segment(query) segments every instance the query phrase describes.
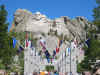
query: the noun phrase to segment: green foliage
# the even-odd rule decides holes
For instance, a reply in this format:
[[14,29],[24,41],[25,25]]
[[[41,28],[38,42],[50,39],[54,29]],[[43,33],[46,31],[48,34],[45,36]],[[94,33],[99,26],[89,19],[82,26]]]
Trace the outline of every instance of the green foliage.
[[3,62],[0,61],[0,69],[5,69],[5,65],[1,63]]
[[93,15],[94,19],[93,22],[98,28],[98,30],[92,28],[88,29],[88,32],[87,37],[90,38],[91,38],[90,43],[90,44],[89,48],[85,47],[84,46],[85,50],[85,58],[79,65],[79,71],[80,69],[80,68],[84,70],[91,70],[92,72],[93,68],[91,66],[96,64],[94,63],[96,60],[100,60],[100,40],[99,40],[96,38],[95,37],[96,34],[99,33],[100,33],[100,0],[96,0],[97,5],[93,10]]
[[86,26],[87,34],[87,38],[91,38],[90,43],[90,44],[89,48],[85,46],[84,45],[85,52],[85,56],[84,60],[80,63],[78,65],[78,71],[81,72],[87,70],[88,70],[92,71],[93,69],[91,66],[96,64],[94,63],[96,60],[100,60],[100,39],[99,41],[96,37],[95,39],[95,35],[98,33],[96,32],[100,32],[100,0],[96,0],[97,2],[97,6],[98,7],[94,8],[93,12],[94,12],[93,16],[94,18],[93,23],[98,27],[98,31],[95,29],[94,30],[91,26],[87,31],[87,27]]
[[77,72],[80,73],[83,71],[82,68],[81,64],[78,64],[77,67]]
[[54,66],[48,65],[45,67],[46,71],[50,72],[48,71],[54,71]]
[[93,15],[94,19],[93,23],[98,27],[98,32],[100,32],[100,0],[96,0],[97,6],[97,7],[93,9],[93,13],[95,13]]
[[84,60],[80,63],[79,62],[78,71],[80,71],[84,70],[85,71],[86,70],[90,70],[91,72],[92,68],[91,66],[95,64],[93,62],[97,61],[95,60],[100,60],[100,41],[94,38],[91,38],[90,43],[90,44],[89,48],[85,47],[85,56]]
[[6,6],[2,5],[0,7],[0,60],[2,60],[1,64],[5,65],[6,67],[5,68],[7,69],[7,65],[10,64],[11,64],[12,60],[12,58],[15,54],[16,53],[16,49],[13,49],[12,44],[12,36],[10,36],[10,34],[8,32],[8,26],[9,24],[7,22],[7,10],[6,12],[5,7]]
[[20,60],[19,58],[20,65],[19,66],[21,67],[20,72],[24,73],[24,52],[21,53],[21,59],[19,56]]
[[100,57],[100,53],[99,55],[100,51],[100,41],[96,39],[92,38],[90,41],[90,47],[87,49],[86,54],[87,56],[93,59],[99,59]]

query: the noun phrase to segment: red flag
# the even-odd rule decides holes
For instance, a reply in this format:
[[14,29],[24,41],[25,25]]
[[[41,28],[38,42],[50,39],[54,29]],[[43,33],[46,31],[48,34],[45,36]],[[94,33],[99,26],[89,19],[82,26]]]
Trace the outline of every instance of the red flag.
[[44,44],[40,41],[40,45],[42,46],[43,52],[45,52],[46,48]]
[[28,47],[28,33],[26,31],[26,33],[25,40],[26,38],[25,43],[25,47]]
[[44,45],[40,40],[40,44],[43,48],[44,46]]
[[56,47],[56,53],[60,52],[59,51],[59,48]]
[[75,38],[74,40],[74,44],[77,45],[78,44],[78,40]]
[[28,40],[26,40],[26,47],[28,47]]

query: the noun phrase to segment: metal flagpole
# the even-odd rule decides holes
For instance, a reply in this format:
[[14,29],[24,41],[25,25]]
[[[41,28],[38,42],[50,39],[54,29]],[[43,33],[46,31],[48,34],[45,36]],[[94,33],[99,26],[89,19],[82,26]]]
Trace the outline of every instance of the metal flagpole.
[[[28,36],[27,25],[25,23],[25,45],[24,58],[24,75],[30,74],[29,73],[29,52],[25,52],[29,50],[28,49],[26,46],[26,42],[28,38]],[[27,56],[27,54],[28,54],[28,55]],[[27,63],[28,63],[28,64],[27,65]]]
[[70,44],[70,75],[72,75],[71,66],[71,41]]
[[63,52],[62,54],[62,74],[63,72]]
[[24,31],[25,33],[25,46],[24,50],[25,48],[24,55],[24,75],[27,75],[26,70],[26,60],[27,62],[26,58],[27,60],[26,56],[25,52],[26,54],[25,50],[26,52],[26,23],[25,25]]
[[66,73],[66,48],[65,50],[65,75]]

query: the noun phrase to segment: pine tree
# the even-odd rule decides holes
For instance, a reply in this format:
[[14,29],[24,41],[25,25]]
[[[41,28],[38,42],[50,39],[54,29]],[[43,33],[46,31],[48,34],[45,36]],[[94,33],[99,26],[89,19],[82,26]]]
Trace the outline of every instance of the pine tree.
[[6,67],[7,70],[7,65],[10,64],[11,64],[12,56],[16,55],[15,54],[15,49],[12,48],[12,38],[13,37],[9,36],[8,31],[8,26],[9,24],[7,22],[7,10],[6,12],[5,7],[6,6],[2,5],[0,7],[0,61],[2,61],[2,62]]
[[97,7],[93,9],[93,16],[94,18],[93,23],[98,27],[98,31],[100,34],[100,0],[96,0],[97,6]]
[[100,0],[96,0],[97,6],[97,7],[93,9],[93,14],[94,20],[93,21],[94,25],[96,25],[98,29],[97,32],[93,33],[94,31],[91,29],[87,32],[90,33],[90,37],[88,38],[92,38],[91,39],[89,43],[90,44],[88,49],[87,47],[85,50],[85,59],[80,63],[78,67],[79,67],[79,71],[82,70],[80,71],[84,70],[88,70],[93,71],[94,68],[91,67],[91,65],[95,65],[95,63],[92,63],[96,61],[96,60],[100,60],[100,40],[96,38],[98,37],[95,36],[94,38],[93,34],[95,34],[95,35],[99,33],[100,33]]

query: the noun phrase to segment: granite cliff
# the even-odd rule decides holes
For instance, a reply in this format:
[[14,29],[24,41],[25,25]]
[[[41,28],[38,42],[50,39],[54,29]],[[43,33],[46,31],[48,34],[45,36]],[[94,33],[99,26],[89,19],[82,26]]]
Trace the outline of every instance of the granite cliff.
[[[25,9],[18,9],[14,14],[14,18],[11,29],[10,30],[10,31],[19,32],[25,32],[25,31],[33,33],[36,38],[43,37],[47,40],[50,44],[55,40],[56,43],[54,44],[56,45],[51,45],[53,46],[48,49],[54,49],[54,46],[56,47],[57,40],[60,38],[60,39],[64,40],[68,43],[70,42],[68,41],[74,40],[76,38],[78,41],[78,43],[82,43],[81,42],[86,40],[87,32],[87,31],[92,25],[92,28],[96,28],[95,26],[90,24],[87,19],[86,19],[83,17],[79,16],[73,19],[71,19],[67,16],[63,16],[59,18],[52,19],[46,18],[48,17],[44,15],[39,12],[33,13],[33,14],[29,11]],[[50,43],[51,39],[53,41]]]

